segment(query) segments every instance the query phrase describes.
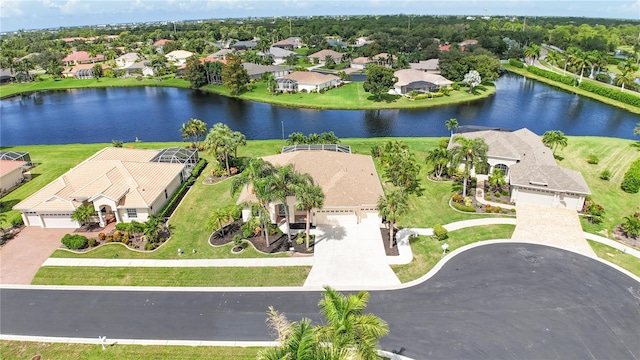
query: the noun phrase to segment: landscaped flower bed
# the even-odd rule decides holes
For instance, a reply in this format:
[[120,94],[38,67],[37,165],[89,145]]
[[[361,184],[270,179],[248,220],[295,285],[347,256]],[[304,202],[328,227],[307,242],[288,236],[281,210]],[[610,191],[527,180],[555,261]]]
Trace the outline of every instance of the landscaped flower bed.
[[[209,244],[213,246],[222,246],[232,243],[238,235],[242,241],[241,246],[245,248],[250,242],[255,249],[263,253],[272,254],[287,252],[293,247],[293,253],[312,254],[314,237],[310,236],[310,248],[306,250],[306,243],[302,235],[303,240],[300,244],[295,235],[291,236],[291,243],[289,243],[286,234],[281,233],[276,227],[269,236],[269,246],[267,246],[265,237],[261,235],[261,230],[250,225],[248,226],[239,219],[214,232],[209,238]],[[248,227],[255,228],[251,231],[243,231]]]
[[[80,246],[67,246],[63,243],[60,248],[81,252],[85,252],[104,244],[111,243],[121,243],[127,246],[129,249],[141,251],[150,251],[155,249],[164,243],[171,235],[168,227],[164,223],[158,227],[158,234],[153,242],[148,241],[148,237],[141,232],[132,232],[115,229],[108,233],[100,232],[94,237],[87,237],[83,235],[71,235],[67,234],[63,239],[73,237],[75,238],[72,244],[83,244]],[[80,243],[80,238],[84,238],[86,241]]]

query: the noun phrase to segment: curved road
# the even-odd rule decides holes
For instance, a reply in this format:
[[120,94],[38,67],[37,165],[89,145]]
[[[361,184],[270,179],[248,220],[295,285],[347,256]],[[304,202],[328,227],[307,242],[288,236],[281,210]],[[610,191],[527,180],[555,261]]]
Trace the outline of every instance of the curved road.
[[[640,283],[606,265],[583,256],[558,249],[529,244],[494,244],[474,248],[458,255],[445,264],[439,273],[423,284],[403,290],[372,292],[368,309],[389,323],[390,334],[381,340],[381,348],[415,358],[616,359],[640,359]],[[2,289],[0,296],[0,330],[1,334],[96,338],[100,335],[123,339],[244,340],[272,340],[265,326],[265,312],[270,304],[293,320],[306,316],[318,321],[317,304],[321,294],[311,292],[197,292],[30,290]]]

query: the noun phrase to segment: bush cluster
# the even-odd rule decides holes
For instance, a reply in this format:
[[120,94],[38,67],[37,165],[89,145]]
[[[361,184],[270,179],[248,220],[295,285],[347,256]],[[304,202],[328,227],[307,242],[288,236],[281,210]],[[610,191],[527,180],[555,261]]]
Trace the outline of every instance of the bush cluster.
[[625,173],[621,187],[625,192],[630,193],[638,193],[640,190],[640,159],[638,159],[632,163],[626,173]]
[[88,244],[88,240],[85,236],[79,235],[77,235],[65,234],[61,241],[63,245],[64,245],[68,248],[74,250],[81,249],[85,248]]
[[509,65],[519,68],[524,68],[525,66],[522,62],[516,59],[512,58],[511,58],[507,61],[509,61]]
[[439,224],[436,224],[433,229],[434,235],[435,238],[440,241],[446,240],[448,237],[448,232],[446,228]]
[[475,208],[471,206],[467,206],[456,202],[452,202],[452,206],[456,209],[460,211],[467,212],[476,212],[476,210]]
[[608,181],[611,177],[612,175],[610,170],[606,169],[601,172],[599,176],[600,178],[600,179]]
[[638,96],[628,92],[624,92],[618,89],[602,86],[602,85],[586,81],[583,81],[579,86],[580,89],[606,97],[615,100],[634,106],[640,106],[640,96]]
[[588,154],[587,162],[590,164],[594,164],[594,165],[599,163],[599,158],[594,154],[590,154],[589,156]]
[[569,76],[561,75],[553,72],[538,68],[534,66],[529,66],[531,67],[527,67],[527,71],[536,75],[544,77],[549,79],[555,81],[568,85],[573,86],[575,85],[577,80],[573,77]]

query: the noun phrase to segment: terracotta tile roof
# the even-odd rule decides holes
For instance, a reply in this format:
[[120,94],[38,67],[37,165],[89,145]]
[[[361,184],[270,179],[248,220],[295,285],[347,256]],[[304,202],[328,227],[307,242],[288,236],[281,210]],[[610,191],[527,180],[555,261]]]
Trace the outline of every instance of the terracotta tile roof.
[[84,51],[78,51],[68,55],[64,58],[61,60],[64,62],[69,62],[74,61],[79,62],[95,60],[96,61],[100,61],[104,59],[104,55],[98,53],[95,57],[91,57],[88,52]]
[[310,55],[308,55],[308,58],[318,58],[322,61],[324,60],[327,55],[331,55],[333,59],[341,59],[343,55],[342,53],[334,51],[335,50],[324,49],[326,50],[322,50]]
[[184,165],[152,162],[149,161],[159,152],[155,150],[128,149],[109,147],[101,150],[40,190],[18,204],[13,208],[24,211],[35,210],[43,211],[64,209],[73,211],[85,200],[91,201],[100,196],[105,196],[119,203],[122,207],[141,208],[148,208],[156,198],[162,194],[164,190],[183,169]]
[[22,166],[26,165],[26,162],[22,161],[4,160],[0,160],[0,177],[4,176],[18,168],[22,167]]
[[159,39],[153,43],[153,46],[160,46],[165,44],[169,42],[172,42],[172,40],[166,39]]
[[439,46],[439,51],[450,51],[451,45],[449,44],[445,45],[443,45]]
[[328,74],[324,74],[316,72],[304,71],[295,71],[281,78],[282,79],[287,79],[297,81],[298,83],[307,84],[318,85],[323,84],[329,82],[333,80],[341,80],[338,76]]
[[[383,193],[382,187],[371,156],[320,150],[315,151],[305,150],[282,154],[263,157],[264,160],[276,165],[283,165],[292,164],[297,172],[309,174],[324,191],[325,195],[324,207],[335,207],[373,205],[377,204],[378,199]],[[247,200],[255,199],[255,196],[250,194],[245,186],[241,193],[237,203]]]

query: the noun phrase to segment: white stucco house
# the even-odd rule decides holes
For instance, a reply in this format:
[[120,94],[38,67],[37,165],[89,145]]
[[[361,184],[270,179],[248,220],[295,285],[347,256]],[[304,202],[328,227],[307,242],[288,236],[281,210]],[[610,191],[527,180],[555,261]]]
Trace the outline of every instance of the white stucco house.
[[590,194],[590,190],[580,172],[567,169],[557,166],[552,150],[542,143],[541,137],[525,128],[514,131],[498,130],[475,130],[470,128],[460,127],[458,134],[454,134],[449,143],[448,150],[456,146],[453,140],[457,135],[467,138],[482,138],[489,147],[487,154],[490,174],[494,168],[501,169],[510,187],[510,199],[514,204],[519,202],[543,206],[582,210],[586,194]]
[[121,68],[125,68],[130,66],[134,64],[135,62],[139,60],[139,57],[137,53],[131,52],[123,55],[115,59],[115,60],[117,67]]
[[[382,223],[377,208],[377,202],[383,190],[371,156],[324,150],[299,150],[296,151],[263,157],[264,160],[274,165],[282,166],[291,164],[297,172],[309,174],[322,189],[325,195],[324,206],[320,209],[312,209],[310,222],[314,225],[323,224],[355,224],[363,222],[368,222],[378,224]],[[295,208],[296,201],[294,196],[290,196],[287,201],[289,206],[288,211],[291,223],[306,223],[306,212]],[[284,206],[279,200],[269,204],[269,213],[272,223],[281,224],[285,216]],[[248,187],[244,187],[238,199],[238,205],[246,201],[251,202],[257,200]],[[247,221],[251,216],[251,209],[243,209],[243,220]]]
[[398,79],[394,85],[394,89],[390,91],[396,94],[406,95],[413,91],[416,91],[420,93],[437,92],[442,87],[452,86],[453,82],[440,75],[432,73],[428,73],[421,70],[411,69],[402,69],[394,72],[394,76]]
[[331,57],[336,64],[338,64],[342,62],[343,53],[337,52],[333,50],[328,49],[324,49],[308,56],[309,60],[313,63],[317,63],[321,65],[325,65],[325,60],[327,56],[331,56]]
[[27,162],[23,161],[0,160],[0,195],[8,192],[24,181],[23,171],[23,167],[27,166]]
[[300,71],[295,71],[278,79],[277,80],[278,87],[277,90],[282,91],[302,91],[304,90],[308,92],[317,91],[335,86],[341,83],[342,80],[338,76],[316,72]]
[[148,150],[108,147],[101,150],[13,207],[13,209],[21,211],[25,226],[38,226],[44,228],[76,228],[81,226],[70,217],[76,209],[84,204],[92,205],[97,213],[97,220],[103,227],[107,223],[113,221],[119,222],[146,221],[149,216],[160,211],[190,172],[190,168],[198,161],[197,150],[183,149]]
[[189,58],[195,54],[193,53],[188,51],[182,50],[175,50],[165,55],[167,61],[177,66],[180,66],[185,64],[188,58]]

